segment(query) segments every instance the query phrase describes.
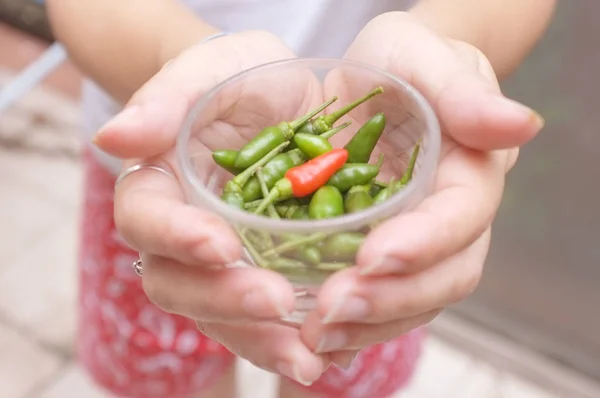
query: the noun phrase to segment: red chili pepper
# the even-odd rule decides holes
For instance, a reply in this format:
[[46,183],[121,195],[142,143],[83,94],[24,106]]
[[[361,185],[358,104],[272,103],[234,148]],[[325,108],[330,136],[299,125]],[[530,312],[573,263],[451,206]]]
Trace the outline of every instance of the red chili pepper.
[[293,196],[298,197],[304,197],[311,194],[326,184],[329,180],[346,162],[348,158],[348,150],[341,148],[330,151],[314,158],[304,164],[292,168],[287,171],[284,178],[277,181],[269,193],[255,210],[254,214],[261,214],[269,205],[278,200],[284,200]]
[[327,182],[346,162],[348,158],[348,151],[342,148],[332,150],[314,158],[306,163],[289,169],[285,174],[285,178],[289,180],[292,186],[292,192],[295,197],[303,197],[311,194],[327,183]]

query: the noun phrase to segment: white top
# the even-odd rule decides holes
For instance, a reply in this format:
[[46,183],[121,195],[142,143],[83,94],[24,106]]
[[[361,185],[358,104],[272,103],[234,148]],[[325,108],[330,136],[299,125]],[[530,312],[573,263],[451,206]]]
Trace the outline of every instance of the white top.
[[[365,24],[375,16],[388,11],[404,10],[415,0],[181,0],[205,21],[225,31],[232,32],[247,30],[267,30],[278,36],[300,57],[325,57],[340,58]],[[120,110],[120,106],[92,82],[86,81],[83,88],[83,107],[86,139],[88,143],[96,131],[115,114]],[[100,161],[116,175],[121,167],[119,161],[101,152],[94,147]]]

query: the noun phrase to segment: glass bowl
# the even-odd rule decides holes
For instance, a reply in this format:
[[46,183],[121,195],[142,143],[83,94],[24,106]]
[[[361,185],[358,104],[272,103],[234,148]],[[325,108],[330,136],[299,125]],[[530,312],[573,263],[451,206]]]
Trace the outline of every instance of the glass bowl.
[[[245,248],[243,258],[232,266],[260,266],[285,275],[296,288],[296,310],[286,322],[301,324],[307,312],[314,308],[318,288],[330,274],[353,265],[356,252],[368,231],[382,221],[413,208],[428,195],[434,182],[441,145],[440,128],[434,112],[422,95],[408,83],[384,71],[368,65],[345,60],[329,59],[290,59],[262,65],[235,75],[200,97],[188,113],[177,141],[177,158],[188,202],[214,212],[231,224],[237,231]],[[276,202],[277,207],[265,207],[265,214],[254,214],[257,202],[255,196],[241,209],[221,200],[223,190],[239,171],[229,172],[215,163],[212,156],[214,151],[226,149],[238,151],[265,128],[276,125],[288,129],[290,125],[280,126],[281,121],[296,121],[330,99],[338,98],[319,115],[328,114],[380,88],[384,91],[356,106],[332,126],[347,126],[328,139],[334,148],[343,148],[364,123],[380,112],[385,115],[385,127],[370,157],[369,164],[380,166],[376,184],[370,179],[368,191],[372,198],[388,184],[394,186],[394,192],[385,200],[359,211],[321,219],[306,219],[307,207],[310,202],[306,197]],[[412,154],[416,155],[411,180],[398,184],[405,174]],[[324,193],[326,206],[338,200],[340,195]],[[275,146],[275,141],[269,141],[270,146],[260,146],[261,153],[275,154],[267,149]],[[288,145],[286,151],[297,145],[292,138]],[[301,125],[300,130],[306,133],[316,133]],[[340,188],[343,200],[347,199],[347,192]],[[310,158],[300,151],[304,157],[299,163]]]

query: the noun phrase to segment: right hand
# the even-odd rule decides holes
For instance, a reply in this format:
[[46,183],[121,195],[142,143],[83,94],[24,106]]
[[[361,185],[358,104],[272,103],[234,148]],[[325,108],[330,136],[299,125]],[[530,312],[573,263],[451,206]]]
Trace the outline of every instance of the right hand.
[[[203,333],[261,368],[285,375],[304,384],[309,384],[320,376],[329,364],[329,357],[316,355],[301,342],[298,329],[281,325],[276,320],[292,311],[294,306],[293,286],[282,275],[258,268],[225,268],[224,265],[240,258],[242,250],[238,237],[226,222],[205,210],[186,204],[181,186],[176,180],[151,169],[132,173],[115,188],[115,220],[119,231],[128,244],[140,252],[144,268],[143,287],[150,300],[167,312],[183,315],[195,320]],[[125,167],[144,162],[165,166],[178,176],[179,172],[173,150],[178,132],[189,109],[202,94],[230,76],[252,67],[272,61],[295,57],[276,36],[263,32],[245,32],[219,38],[186,50],[159,72],[134,95],[123,111],[101,129],[95,139],[96,145],[104,151],[125,160]],[[235,116],[223,115],[200,140],[201,162],[211,162],[210,149],[221,146],[235,146],[237,140],[245,139],[256,130],[256,118],[264,118],[265,114],[235,111]],[[263,94],[267,89],[278,106],[273,112],[287,106],[301,113],[322,101],[322,91],[307,79],[294,75],[291,83],[295,89],[289,92],[282,87],[243,86],[245,98],[248,90]],[[235,94],[223,99],[219,106],[232,107],[245,99]]]

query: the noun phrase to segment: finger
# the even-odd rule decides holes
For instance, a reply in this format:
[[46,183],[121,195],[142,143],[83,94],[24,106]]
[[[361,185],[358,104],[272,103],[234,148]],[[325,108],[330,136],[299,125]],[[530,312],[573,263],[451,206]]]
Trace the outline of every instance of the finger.
[[[442,309],[436,309],[422,314],[379,324],[347,323],[323,324],[318,314],[313,313],[308,316],[301,330],[302,341],[312,350],[318,354],[338,352],[342,350],[354,354],[360,349],[391,340],[431,321],[440,313]],[[331,357],[336,360],[336,355]]]
[[437,263],[467,247],[489,227],[501,200],[504,183],[507,151],[487,152],[473,151],[460,146],[454,146],[444,157],[439,167],[434,194],[420,203],[414,211],[401,214],[383,223],[371,231],[357,254],[357,264],[364,275],[381,275],[393,273],[409,273],[416,272]]
[[229,263],[240,258],[242,249],[238,238],[225,221],[210,213],[183,202],[183,195],[175,179],[153,170],[141,170],[131,174],[117,185],[115,192],[115,221],[118,231],[131,246],[140,252],[174,258],[189,264],[195,264],[204,262],[212,265]]
[[[185,51],[170,62],[141,88],[131,99],[124,110],[100,129],[94,140],[97,146],[108,153],[121,158],[149,157],[163,152],[172,147],[188,110],[197,99],[222,81],[245,69],[282,58],[291,58],[293,54],[282,45],[275,51],[263,51],[257,50],[255,55],[246,59],[240,57],[239,41],[243,40],[249,44],[264,42],[263,33],[257,32],[246,32],[243,36],[237,35],[222,37],[217,40],[208,42]],[[206,67],[215,59],[219,60],[218,67]],[[235,102],[235,93],[230,100]]]
[[371,324],[390,322],[398,319],[412,317],[453,304],[463,299],[474,291],[480,279],[489,244],[490,230],[489,228],[477,241],[466,250],[433,267],[412,275],[401,275],[370,277],[361,276],[356,267],[341,271],[333,275],[323,284],[318,295],[317,310],[325,324],[345,322],[357,322]]
[[335,364],[342,369],[347,370],[349,369],[355,359],[359,354],[361,350],[345,350],[339,351],[329,353],[329,357],[331,362]]
[[199,323],[199,329],[208,336],[222,344],[235,354],[246,359],[258,367],[290,378],[306,386],[310,385],[324,373],[329,363],[328,357],[312,353],[300,339],[300,332],[296,328],[268,322],[231,326],[227,325]]
[[521,145],[533,138],[543,126],[543,119],[528,107],[506,98],[501,94],[495,81],[486,78],[483,74],[491,70],[489,63],[481,53],[470,45],[472,56],[464,56],[466,44],[457,49],[453,44],[439,37],[413,17],[405,13],[388,13],[377,18],[372,24],[378,24],[376,29],[384,35],[391,30],[395,32],[396,39],[390,40],[384,36],[380,46],[373,46],[365,52],[366,46],[352,46],[346,57],[354,59],[367,59],[375,65],[385,68],[395,75],[405,78],[420,91],[434,107],[444,130],[463,145],[482,150],[509,148]]
[[214,269],[194,268],[163,257],[142,254],[143,274],[143,287],[146,294],[151,301],[166,312],[182,315],[200,321],[209,322],[236,323],[259,319],[273,319],[289,316],[294,307],[294,290],[290,283],[282,276],[276,273],[257,268],[241,267]]

